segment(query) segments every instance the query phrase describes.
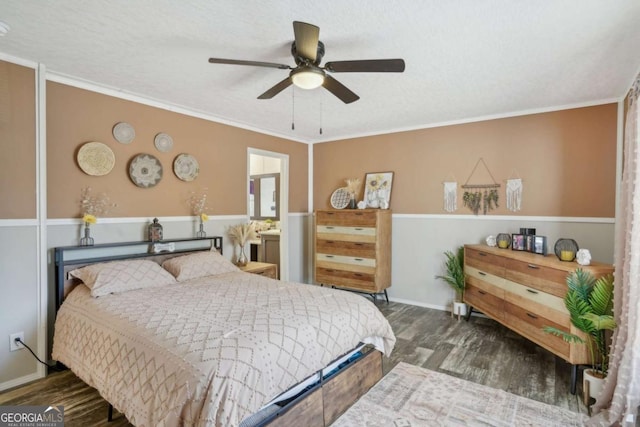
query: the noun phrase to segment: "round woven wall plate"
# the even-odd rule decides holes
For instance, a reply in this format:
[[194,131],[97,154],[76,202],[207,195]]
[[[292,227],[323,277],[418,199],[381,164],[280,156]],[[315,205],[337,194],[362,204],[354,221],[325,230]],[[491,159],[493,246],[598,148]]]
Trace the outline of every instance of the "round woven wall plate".
[[165,133],[160,133],[155,136],[154,143],[157,150],[161,152],[168,152],[172,149],[173,145],[173,140],[171,136]]
[[163,170],[161,163],[157,158],[149,154],[142,153],[132,158],[129,167],[129,175],[133,183],[139,187],[146,188],[151,188],[158,184],[162,178]]
[[87,142],[78,150],[77,157],[78,164],[82,171],[91,176],[102,176],[108,174],[113,168],[115,164],[115,156],[112,150],[105,144],[98,142]]
[[133,127],[129,123],[123,122],[118,122],[113,128],[112,132],[115,139],[119,142],[123,144],[129,144],[134,140],[135,136],[135,131]]
[[187,182],[192,181],[198,176],[199,172],[199,165],[196,159],[192,156],[186,153],[182,153],[177,156],[174,160],[173,167],[175,175],[180,179]]
[[335,190],[332,194],[330,201],[331,205],[334,209],[343,209],[348,206],[350,199],[350,195],[346,188],[342,187],[344,188],[339,188]]

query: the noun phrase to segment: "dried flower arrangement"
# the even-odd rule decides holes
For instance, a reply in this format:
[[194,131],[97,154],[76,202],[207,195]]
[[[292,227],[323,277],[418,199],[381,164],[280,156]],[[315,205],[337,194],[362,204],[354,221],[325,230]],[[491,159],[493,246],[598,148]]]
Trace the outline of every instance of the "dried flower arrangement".
[[97,217],[105,215],[118,205],[112,203],[108,195],[104,192],[96,195],[92,194],[92,190],[91,187],[84,187],[81,192],[81,213],[83,221],[87,224],[95,224],[97,221]]
[[199,191],[191,191],[190,195],[187,202],[192,214],[200,217],[201,222],[206,221],[209,219],[206,212],[209,208],[206,203],[207,201],[207,188],[204,188]]
[[361,184],[361,180],[358,178],[355,178],[351,179],[346,179],[345,181],[347,185],[347,190],[349,193],[352,199],[356,199],[360,191]]
[[240,245],[241,247],[245,246],[248,241],[253,239],[257,237],[255,229],[255,225],[252,221],[248,223],[238,224],[233,226],[229,226],[227,230],[227,234],[234,243]]

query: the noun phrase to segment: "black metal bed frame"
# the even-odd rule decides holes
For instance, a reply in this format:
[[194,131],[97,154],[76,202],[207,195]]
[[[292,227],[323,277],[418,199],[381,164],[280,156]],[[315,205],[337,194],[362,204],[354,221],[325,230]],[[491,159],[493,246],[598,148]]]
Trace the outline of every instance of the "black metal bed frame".
[[[200,251],[217,250],[222,253],[223,238],[218,236],[201,238],[163,240],[158,242],[146,241],[136,241],[100,244],[89,246],[77,246],[55,247],[54,252],[55,274],[55,312],[56,314],[65,297],[65,273],[68,267],[99,262],[105,262],[125,259],[165,257],[169,254],[179,254]],[[166,244],[173,243],[176,250],[156,253],[152,250],[155,244]],[[129,248],[131,251],[113,251],[117,248]]]

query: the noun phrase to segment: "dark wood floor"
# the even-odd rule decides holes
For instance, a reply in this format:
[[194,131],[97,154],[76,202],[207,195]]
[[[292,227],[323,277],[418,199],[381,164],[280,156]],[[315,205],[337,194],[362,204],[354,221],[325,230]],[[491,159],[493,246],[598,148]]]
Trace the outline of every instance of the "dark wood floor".
[[[384,358],[383,367],[385,374],[401,361],[430,369],[578,412],[588,413],[578,397],[581,393],[580,383],[577,395],[571,395],[569,390],[570,374],[570,365],[543,349],[487,318],[473,316],[469,322],[452,318],[448,312],[396,303],[377,302],[378,306],[390,322],[397,338],[396,346],[390,359]],[[106,423],[107,404],[96,391],[87,386],[68,370],[0,394],[0,405],[63,405],[65,412],[65,425],[70,426],[102,426],[116,427],[132,425],[121,415],[114,412],[114,422]]]

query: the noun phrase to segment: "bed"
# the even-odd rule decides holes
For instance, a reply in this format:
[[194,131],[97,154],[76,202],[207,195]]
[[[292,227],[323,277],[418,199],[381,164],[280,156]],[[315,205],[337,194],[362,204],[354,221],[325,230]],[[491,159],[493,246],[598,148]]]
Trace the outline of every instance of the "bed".
[[156,245],[144,242],[76,247],[55,248],[57,312],[52,356],[93,387],[136,426],[221,425],[288,425],[292,419],[299,425],[328,425],[381,377],[381,353],[389,355],[396,341],[389,324],[372,302],[359,295],[325,287],[280,281],[241,271],[221,255],[222,238],[177,240]]

